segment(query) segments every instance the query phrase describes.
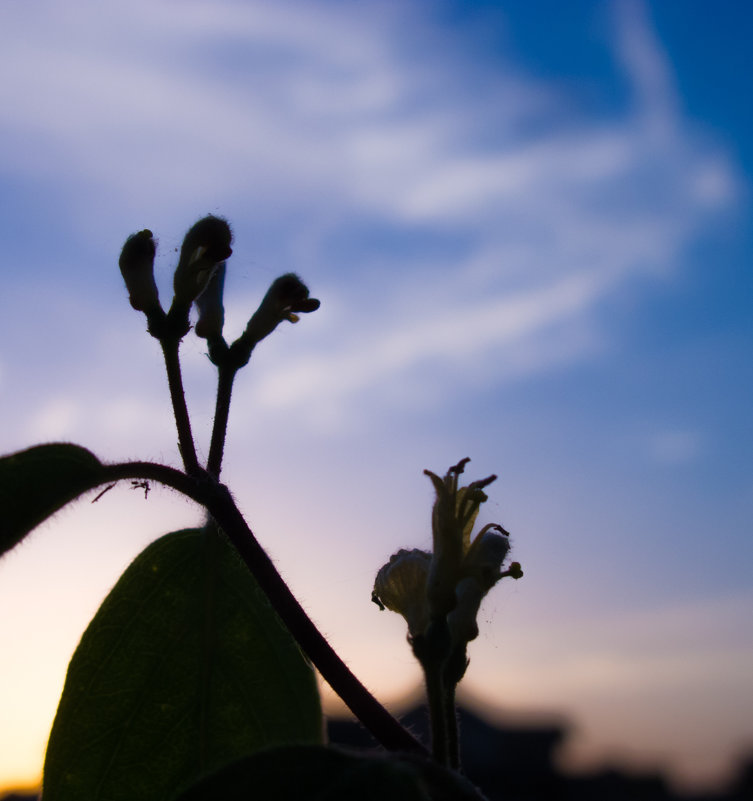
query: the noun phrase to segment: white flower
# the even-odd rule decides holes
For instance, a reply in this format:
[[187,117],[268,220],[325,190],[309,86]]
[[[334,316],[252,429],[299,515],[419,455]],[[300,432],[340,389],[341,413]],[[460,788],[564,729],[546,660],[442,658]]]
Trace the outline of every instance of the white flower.
[[431,620],[446,620],[453,646],[464,645],[478,635],[476,619],[482,599],[503,575],[519,579],[523,573],[517,561],[507,570],[502,572],[502,565],[509,551],[508,533],[498,524],[485,525],[473,540],[472,532],[481,504],[488,499],[484,489],[497,478],[493,475],[463,487],[458,487],[458,479],[469,459],[463,459],[441,478],[430,471],[424,471],[434,484],[436,497],[432,512],[433,554],[418,550],[400,550],[377,574],[372,599],[383,608],[388,608],[403,615],[408,623],[410,639],[425,633]]

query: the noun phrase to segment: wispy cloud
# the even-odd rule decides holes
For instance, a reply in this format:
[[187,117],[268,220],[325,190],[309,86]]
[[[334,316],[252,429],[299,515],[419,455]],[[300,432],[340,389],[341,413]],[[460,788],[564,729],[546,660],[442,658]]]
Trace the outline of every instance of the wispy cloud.
[[[421,27],[439,41],[450,36],[431,20],[399,6],[347,10],[327,4],[197,3],[171,7],[80,4],[90,19],[82,28],[76,14],[59,10],[37,23],[33,40],[12,34],[30,12],[5,10],[4,64],[24,82],[4,81],[0,101],[13,112],[3,116],[2,135],[13,144],[0,154],[8,169],[64,178],[70,185],[69,213],[89,236],[94,215],[108,233],[119,219],[156,217],[156,223],[179,230],[208,207],[260,217],[276,239],[264,245],[284,263],[330,283],[347,270],[343,304],[355,312],[345,323],[354,336],[316,328],[301,361],[263,374],[256,395],[263,403],[286,406],[346,400],[442,358],[451,389],[459,377],[452,367],[474,366],[478,380],[500,381],[592,354],[609,335],[594,329],[593,315],[605,297],[627,285],[633,276],[670,271],[705,219],[734,202],[737,179],[723,152],[700,143],[679,112],[671,72],[639,3],[615,3],[612,55],[631,89],[629,105],[608,119],[581,111],[563,116],[569,98],[511,65],[500,65],[478,93],[470,88],[474,55],[458,47],[424,49],[404,32]],[[383,237],[454,238],[455,245],[426,257],[368,247],[375,226]],[[357,265],[339,244],[354,231],[364,232]],[[535,115],[537,136],[520,134],[520,124]],[[366,291],[372,291],[368,320],[358,318]],[[373,275],[385,276],[373,297]],[[249,227],[240,220],[239,245]]]
[[370,335],[366,337],[356,334],[334,353],[319,355],[308,354],[297,360],[288,360],[284,366],[268,368],[256,389],[256,399],[264,406],[274,407],[284,413],[287,407],[300,405],[303,393],[308,408],[319,403],[330,405],[342,398],[389,381],[402,381],[427,362],[440,366],[448,377],[453,375],[466,380],[479,371],[489,374],[489,358],[495,359],[493,369],[496,376],[518,373],[522,366],[515,361],[513,350],[522,346],[533,336],[543,337],[548,330],[582,313],[602,287],[599,275],[570,275],[556,284],[508,295],[501,295],[453,308],[451,298],[446,298],[440,313],[417,302],[415,319],[399,317],[380,334],[370,325]]

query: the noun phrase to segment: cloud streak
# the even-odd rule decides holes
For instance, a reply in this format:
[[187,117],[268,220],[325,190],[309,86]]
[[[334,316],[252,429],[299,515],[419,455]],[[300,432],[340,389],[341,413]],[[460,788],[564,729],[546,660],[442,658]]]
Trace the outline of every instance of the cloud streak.
[[[639,276],[670,272],[705,222],[734,203],[737,180],[723,153],[702,145],[680,117],[670,72],[640,4],[615,3],[612,54],[631,90],[631,104],[610,119],[563,113],[569,97],[554,94],[544,81],[503,64],[478,92],[469,91],[473,58],[455,45],[449,64],[436,48],[423,50],[404,33],[422,25],[437,40],[449,35],[432,22],[398,6],[350,13],[325,3],[302,6],[191,2],[180,9],[145,10],[139,3],[108,10],[83,2],[93,21],[81,30],[74,15],[59,11],[39,23],[32,45],[7,27],[3,59],[24,83],[4,82],[0,99],[13,113],[4,117],[4,136],[17,144],[4,157],[8,169],[64,178],[72,183],[69,214],[82,216],[75,225],[92,230],[92,212],[108,232],[119,217],[149,217],[178,230],[208,202],[235,217],[234,210],[247,209],[276,234],[279,261],[327,283],[350,271],[341,302],[355,313],[342,321],[355,335],[346,339],[321,328],[311,335],[303,358],[283,371],[271,366],[262,377],[256,397],[268,406],[310,404],[312,397],[343,402],[438,359],[492,381],[524,375],[600,351],[610,334],[595,329],[594,315],[604,300]],[[417,242],[411,255],[384,253],[351,233],[379,226],[386,237],[407,236]],[[433,237],[453,237],[456,245],[422,258],[420,243]],[[351,236],[363,265],[355,265],[339,243]],[[522,135],[517,129],[530,117],[538,119],[538,136]],[[363,291],[372,293],[368,320],[358,319]],[[365,272],[383,276],[375,296]],[[240,245],[248,226],[241,220],[237,232]],[[496,100],[511,97],[517,101],[499,109]]]

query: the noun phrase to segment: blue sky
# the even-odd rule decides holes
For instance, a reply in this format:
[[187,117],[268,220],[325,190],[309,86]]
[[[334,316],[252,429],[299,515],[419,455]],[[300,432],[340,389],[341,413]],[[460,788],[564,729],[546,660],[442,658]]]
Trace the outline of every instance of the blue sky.
[[[747,102],[753,14],[734,2],[494,3],[132,2],[6,3],[0,6],[0,230],[4,247],[0,361],[0,450],[7,452],[44,440],[80,441],[105,459],[150,458],[176,463],[177,455],[158,349],[127,302],[116,264],[125,236],[147,226],[159,237],[158,278],[164,299],[183,232],[206,212],[227,216],[236,236],[226,284],[227,334],[239,334],[271,279],[294,269],[323,307],[264,343],[236,385],[224,477],[294,590],[352,667],[380,697],[393,704],[420,681],[397,616],[378,613],[368,600],[375,572],[398,547],[427,547],[431,488],[421,470],[439,471],[470,455],[469,477],[499,474],[484,513],[510,530],[526,579],[500,585],[487,600],[467,679],[468,693],[506,714],[564,715],[576,722],[567,757],[574,766],[614,757],[644,765],[668,765],[678,779],[712,781],[753,738],[753,587],[751,417],[751,195],[753,110]],[[0,694],[0,783],[35,779],[68,659],[80,633],[121,570],[153,537],[198,520],[198,510],[162,490],[144,500],[124,487],[64,511],[0,564],[0,638],[11,649]],[[204,454],[211,423],[213,377],[200,340],[188,336],[183,352],[190,407]]]

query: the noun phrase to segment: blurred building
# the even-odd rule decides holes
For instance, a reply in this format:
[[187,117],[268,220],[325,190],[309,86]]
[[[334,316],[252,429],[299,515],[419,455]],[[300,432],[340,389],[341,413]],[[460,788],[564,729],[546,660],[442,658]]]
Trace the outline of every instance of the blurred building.
[[[742,765],[738,776],[730,788],[714,794],[696,795],[679,795],[674,792],[664,777],[658,772],[635,773],[612,768],[575,775],[563,773],[557,765],[556,752],[569,733],[568,725],[491,725],[467,709],[460,708],[458,712],[463,773],[492,801],[753,801],[753,757]],[[369,733],[356,721],[332,718],[327,724],[331,743],[363,748],[378,747]],[[419,705],[401,716],[401,720],[422,741],[429,742],[429,720],[426,708]]]

